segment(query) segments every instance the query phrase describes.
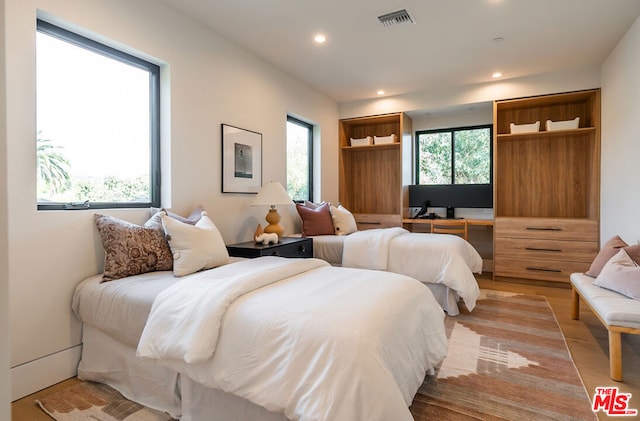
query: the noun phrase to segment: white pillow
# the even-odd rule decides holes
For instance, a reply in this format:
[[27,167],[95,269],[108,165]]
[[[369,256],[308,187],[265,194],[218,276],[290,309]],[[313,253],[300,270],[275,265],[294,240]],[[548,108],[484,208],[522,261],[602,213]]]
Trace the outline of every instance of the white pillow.
[[354,217],[352,213],[341,205],[339,203],[338,207],[331,205],[330,208],[332,218],[335,232],[336,235],[346,235],[357,231],[357,225]]
[[610,289],[633,299],[640,300],[640,266],[634,262],[626,251],[622,249],[606,263],[602,270],[594,282],[594,284],[603,288]]
[[173,255],[173,272],[175,276],[180,277],[205,269],[209,269],[229,263],[229,255],[219,230],[207,215],[207,211],[203,211],[200,220],[194,225],[186,224],[168,216],[163,211],[161,217],[164,230]]

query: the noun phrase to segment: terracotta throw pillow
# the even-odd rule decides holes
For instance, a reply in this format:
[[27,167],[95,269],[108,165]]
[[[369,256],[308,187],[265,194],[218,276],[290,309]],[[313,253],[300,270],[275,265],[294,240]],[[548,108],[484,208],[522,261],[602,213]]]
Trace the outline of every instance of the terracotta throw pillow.
[[105,252],[103,281],[110,281],[126,277],[154,271],[172,270],[173,264],[173,258],[168,243],[165,238],[161,220],[159,214],[150,218],[143,226],[137,225],[108,215],[95,214],[94,218]]
[[600,273],[602,269],[605,265],[613,256],[617,254],[619,250],[629,245],[616,235],[606,242],[592,263],[589,269],[585,274],[592,277],[597,277]]
[[296,204],[296,208],[302,220],[302,228],[303,236],[332,235],[334,234],[334,229],[329,203],[323,203],[314,208],[307,207],[301,204]]

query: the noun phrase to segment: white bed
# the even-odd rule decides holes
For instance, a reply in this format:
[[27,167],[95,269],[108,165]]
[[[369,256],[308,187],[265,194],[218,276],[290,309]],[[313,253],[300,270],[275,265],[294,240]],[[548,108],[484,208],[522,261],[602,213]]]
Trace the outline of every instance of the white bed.
[[401,228],[387,228],[358,231],[348,235],[325,235],[313,237],[314,257],[325,260],[332,265],[383,270],[406,275],[415,278],[428,286],[443,309],[451,316],[459,314],[458,301],[462,298],[468,310],[472,310],[480,293],[478,285],[473,273],[482,273],[482,258],[471,244],[456,235],[413,233]]
[[[171,272],[154,272],[102,283],[100,274],[85,280],[77,288],[73,298],[73,310],[83,323],[83,353],[78,372],[80,378],[109,384],[131,399],[185,420],[355,420],[412,420],[408,408],[427,371],[436,367],[446,355],[447,341],[444,329],[444,314],[427,287],[411,278],[389,272],[333,267],[318,259],[290,259],[265,257],[238,262],[176,279]],[[212,311],[202,311],[212,303],[218,303]]]

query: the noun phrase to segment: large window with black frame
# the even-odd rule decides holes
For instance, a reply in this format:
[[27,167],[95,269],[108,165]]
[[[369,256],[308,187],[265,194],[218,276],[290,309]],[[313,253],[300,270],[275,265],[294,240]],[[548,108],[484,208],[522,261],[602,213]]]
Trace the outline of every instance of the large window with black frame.
[[313,201],[313,125],[288,115],[287,120],[287,158],[286,162],[287,172],[287,192],[293,200],[298,202],[306,200]]
[[160,206],[160,66],[144,59],[42,20],[38,20],[36,37],[37,81],[37,204],[39,210],[91,207],[99,208]]
[[429,185],[466,184],[492,184],[492,125],[482,125],[480,126],[462,127],[420,131],[416,131],[416,184]]

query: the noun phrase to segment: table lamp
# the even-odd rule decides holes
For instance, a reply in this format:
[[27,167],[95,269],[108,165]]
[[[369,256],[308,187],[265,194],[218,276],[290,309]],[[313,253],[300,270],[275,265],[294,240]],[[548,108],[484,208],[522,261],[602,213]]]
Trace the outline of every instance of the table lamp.
[[278,235],[278,240],[280,240],[284,234],[284,229],[279,223],[281,218],[277,211],[276,206],[279,205],[290,205],[294,203],[281,184],[278,182],[271,181],[264,184],[251,204],[251,206],[270,206],[269,211],[265,218],[269,224],[264,228],[264,233],[274,233]]

